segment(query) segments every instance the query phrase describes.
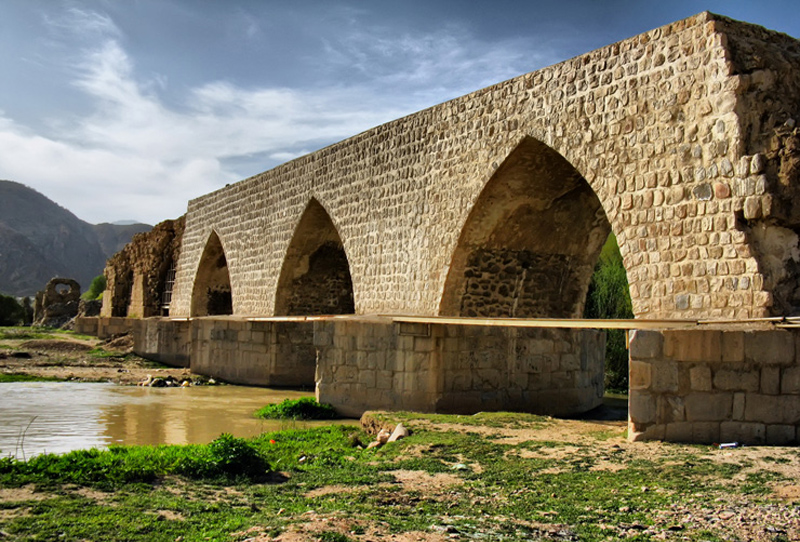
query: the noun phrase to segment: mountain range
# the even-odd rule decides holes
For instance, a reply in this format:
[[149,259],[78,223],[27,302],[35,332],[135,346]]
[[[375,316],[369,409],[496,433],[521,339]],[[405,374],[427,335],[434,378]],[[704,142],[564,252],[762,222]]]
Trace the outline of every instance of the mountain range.
[[57,276],[76,279],[85,291],[94,277],[102,273],[107,259],[120,250],[130,241],[134,234],[150,230],[152,226],[139,223],[113,223],[89,224],[38,192],[22,184],[11,181],[0,180],[0,293],[17,296],[34,295],[37,291],[42,290],[50,279]]

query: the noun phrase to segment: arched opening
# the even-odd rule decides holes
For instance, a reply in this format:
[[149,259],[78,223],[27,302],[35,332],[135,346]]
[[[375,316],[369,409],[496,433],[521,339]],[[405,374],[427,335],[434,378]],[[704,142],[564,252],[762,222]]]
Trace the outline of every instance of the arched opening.
[[286,254],[277,287],[275,309],[275,315],[316,315],[351,314],[355,312],[353,289],[348,260],[340,237],[329,215],[316,199],[312,199],[306,208],[297,226]]
[[220,240],[216,232],[212,232],[203,251],[195,278],[192,299],[191,316],[227,315],[232,314],[232,300],[231,285],[226,256]]
[[473,317],[578,318],[582,316],[588,287],[599,253],[611,229],[600,201],[588,183],[564,157],[540,141],[527,137],[517,146],[487,183],[466,221],[450,266],[440,307],[440,315]]

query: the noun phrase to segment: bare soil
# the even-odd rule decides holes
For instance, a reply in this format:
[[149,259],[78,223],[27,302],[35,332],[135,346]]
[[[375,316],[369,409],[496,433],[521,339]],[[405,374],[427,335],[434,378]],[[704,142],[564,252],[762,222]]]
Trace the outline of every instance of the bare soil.
[[23,374],[38,377],[87,382],[111,382],[123,385],[135,385],[147,379],[148,375],[163,377],[172,376],[178,380],[190,376],[190,370],[183,368],[169,368],[144,359],[132,354],[132,344],[129,337],[123,337],[107,342],[96,339],[91,340],[64,335],[56,339],[46,339],[22,340],[9,339],[0,341],[0,373],[11,374]]

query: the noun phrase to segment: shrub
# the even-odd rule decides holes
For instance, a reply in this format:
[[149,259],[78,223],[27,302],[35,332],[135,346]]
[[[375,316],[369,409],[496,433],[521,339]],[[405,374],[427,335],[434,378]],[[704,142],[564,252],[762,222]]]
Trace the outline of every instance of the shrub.
[[234,437],[229,434],[223,434],[209,445],[209,453],[212,463],[220,474],[231,476],[239,476],[256,477],[264,475],[269,468],[265,459],[257,449],[244,439]]
[[81,296],[81,298],[87,301],[99,299],[103,296],[102,295],[106,288],[106,276],[102,274],[95,277],[90,284],[89,288]]
[[0,326],[13,326],[24,323],[25,318],[25,312],[23,308],[16,299],[13,297],[0,294]]
[[312,420],[323,419],[333,419],[339,417],[336,411],[330,404],[321,404],[312,398],[307,397],[298,399],[287,399],[280,403],[266,406],[256,411],[255,416],[260,418],[275,419]]

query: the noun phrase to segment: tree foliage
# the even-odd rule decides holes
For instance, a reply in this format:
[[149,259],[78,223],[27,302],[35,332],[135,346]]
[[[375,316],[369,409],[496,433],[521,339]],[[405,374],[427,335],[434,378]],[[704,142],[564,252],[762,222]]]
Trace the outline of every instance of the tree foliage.
[[102,295],[106,288],[106,278],[104,274],[102,274],[95,277],[92,281],[87,291],[82,294],[81,298],[88,301],[93,300],[100,299]]
[[[584,315],[588,318],[611,319],[629,319],[634,318],[626,272],[615,236],[611,233],[603,248],[590,283]],[[615,329],[607,331],[605,382],[608,390],[628,390],[628,358],[624,330]]]
[[11,326],[18,325],[24,322],[25,318],[25,310],[14,297],[0,294],[0,326]]

